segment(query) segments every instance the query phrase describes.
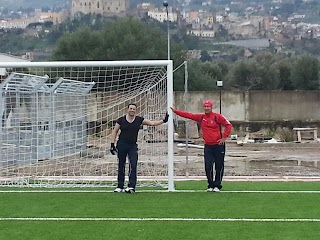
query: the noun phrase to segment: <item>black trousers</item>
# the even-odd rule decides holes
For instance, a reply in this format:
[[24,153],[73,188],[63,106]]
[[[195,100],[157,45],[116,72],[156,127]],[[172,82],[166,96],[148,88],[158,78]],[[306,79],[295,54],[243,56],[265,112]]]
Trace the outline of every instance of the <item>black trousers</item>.
[[[222,188],[222,180],[224,172],[224,168],[225,148],[225,144],[221,145],[205,145],[204,150],[204,157],[205,171],[208,183],[208,188],[212,188],[216,187],[220,189]],[[215,177],[213,178],[214,174],[213,173],[213,166],[215,166]]]
[[134,188],[136,187],[137,175],[137,169],[138,155],[137,150],[138,152],[137,144],[130,144],[119,142],[117,143],[118,155],[118,183],[117,187],[120,188],[124,188],[125,176],[125,171],[126,159],[128,156],[129,162],[129,178],[128,187]]

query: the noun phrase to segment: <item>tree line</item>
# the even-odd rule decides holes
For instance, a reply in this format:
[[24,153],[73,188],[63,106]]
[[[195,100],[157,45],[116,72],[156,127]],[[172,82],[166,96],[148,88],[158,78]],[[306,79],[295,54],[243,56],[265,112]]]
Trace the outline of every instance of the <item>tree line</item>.
[[[312,56],[293,56],[289,57],[277,55],[269,52],[261,52],[251,58],[238,60],[234,62],[218,61],[210,61],[202,62],[200,59],[188,61],[188,90],[193,91],[213,90],[217,89],[216,82],[218,79],[224,81],[224,89],[254,90],[316,90],[320,89],[320,80],[319,76],[320,68],[319,59]],[[52,56],[52,60],[142,60],[167,59],[167,36],[165,30],[156,26],[152,23],[142,21],[137,18],[122,18],[114,21],[107,21],[103,29],[99,30],[95,30],[90,28],[83,28],[71,33],[67,33],[62,36],[57,43],[55,50]],[[180,66],[187,58],[187,48],[183,41],[178,41],[173,37],[171,43],[171,58],[174,63],[174,68]],[[185,80],[183,67],[174,71],[174,90],[183,92]]]
[[[191,64],[198,64],[198,68],[191,68],[191,72],[190,81],[196,78],[196,81],[201,81],[205,82],[205,85],[213,89],[217,88],[214,83],[218,80],[222,80],[226,89],[255,90],[320,90],[320,81],[319,74],[320,70],[319,59],[312,56],[305,56],[303,55],[291,57],[286,57],[273,54],[269,52],[261,52],[252,58],[239,60],[235,62],[229,62],[229,63],[221,61],[209,62],[194,62]],[[189,84],[195,87],[201,87],[196,84]],[[195,90],[203,90],[201,89],[192,89]]]

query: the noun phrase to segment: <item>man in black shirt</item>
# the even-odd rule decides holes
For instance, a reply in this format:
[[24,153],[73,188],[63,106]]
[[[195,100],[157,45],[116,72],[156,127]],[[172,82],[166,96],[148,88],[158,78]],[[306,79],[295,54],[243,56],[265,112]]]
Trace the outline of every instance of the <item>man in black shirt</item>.
[[[117,187],[113,192],[119,192],[134,193],[136,185],[137,177],[137,166],[138,156],[137,141],[138,133],[141,125],[156,126],[160,125],[167,122],[169,117],[168,112],[165,116],[164,120],[152,121],[136,115],[137,104],[131,103],[128,106],[128,111],[126,115],[119,118],[116,123],[113,131],[111,137],[111,144],[110,151],[114,156],[117,152],[118,160],[118,183]],[[128,186],[124,191],[125,171],[125,165],[127,155],[129,159],[129,181]],[[120,130],[120,134],[117,142],[117,146],[115,146],[115,141],[119,130]]]

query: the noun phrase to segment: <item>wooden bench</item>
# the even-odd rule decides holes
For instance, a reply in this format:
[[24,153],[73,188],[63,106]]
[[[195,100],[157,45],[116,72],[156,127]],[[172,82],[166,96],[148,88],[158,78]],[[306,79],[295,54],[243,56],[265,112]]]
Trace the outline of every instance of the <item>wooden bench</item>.
[[312,132],[313,130],[313,138],[316,142],[317,140],[317,128],[293,128],[293,131],[297,131],[297,142],[301,142],[301,133],[304,131]]

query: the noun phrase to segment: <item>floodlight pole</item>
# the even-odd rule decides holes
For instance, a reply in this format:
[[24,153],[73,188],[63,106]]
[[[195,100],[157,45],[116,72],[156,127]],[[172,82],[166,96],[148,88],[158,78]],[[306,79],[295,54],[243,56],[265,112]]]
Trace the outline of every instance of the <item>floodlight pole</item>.
[[168,60],[170,60],[170,35],[169,20],[168,4],[168,3],[169,2],[165,1],[164,0],[163,5],[166,9],[167,21],[167,48],[168,54],[167,52]]
[[221,81],[217,81],[217,85],[219,89],[219,112],[221,115],[222,111],[222,91],[221,93],[223,85],[223,81],[219,80]]

